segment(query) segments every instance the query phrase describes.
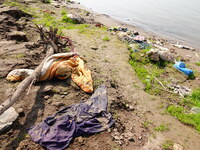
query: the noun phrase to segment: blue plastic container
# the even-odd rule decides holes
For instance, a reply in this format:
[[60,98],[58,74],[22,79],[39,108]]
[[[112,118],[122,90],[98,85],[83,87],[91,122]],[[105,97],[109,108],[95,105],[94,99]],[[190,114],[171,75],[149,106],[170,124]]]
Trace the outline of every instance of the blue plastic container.
[[190,69],[186,68],[186,64],[184,62],[178,61],[180,62],[176,62],[173,66],[174,67],[185,74],[185,75],[189,76],[193,74],[193,71]]

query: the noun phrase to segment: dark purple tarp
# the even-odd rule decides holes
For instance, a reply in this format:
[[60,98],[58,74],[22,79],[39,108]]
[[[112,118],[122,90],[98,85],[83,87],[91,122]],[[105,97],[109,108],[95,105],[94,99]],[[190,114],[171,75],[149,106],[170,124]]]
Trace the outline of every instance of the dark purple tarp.
[[81,101],[80,103],[71,105],[59,111],[52,116],[46,118],[43,122],[32,127],[28,131],[28,132],[34,142],[38,143],[45,147],[49,150],[62,150],[66,148],[69,144],[72,139],[79,136],[84,136],[90,134],[97,133],[105,130],[109,128],[114,122],[110,113],[107,112],[107,98],[106,89],[105,85],[101,85],[89,99],[85,101]]

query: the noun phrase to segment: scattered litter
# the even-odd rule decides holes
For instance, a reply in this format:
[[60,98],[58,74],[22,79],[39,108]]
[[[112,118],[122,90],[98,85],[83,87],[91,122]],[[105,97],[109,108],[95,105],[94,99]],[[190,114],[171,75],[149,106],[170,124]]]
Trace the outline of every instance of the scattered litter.
[[107,112],[107,105],[108,103],[106,91],[106,85],[101,85],[89,99],[85,101],[81,101],[80,103],[71,105],[59,111],[52,116],[46,118],[43,122],[36,125],[27,130],[28,132],[34,142],[38,143],[45,147],[49,150],[62,150],[66,148],[75,137],[88,135],[100,132],[106,130],[111,127],[114,123],[111,114]]
[[190,111],[192,114],[200,114],[200,107],[192,107]]
[[170,51],[166,51],[166,50],[163,51],[159,49],[151,49],[151,50],[147,52],[148,57],[152,60],[155,61],[161,61],[162,60],[172,62],[174,61],[174,57]]
[[113,31],[117,32],[118,31],[127,32],[129,30],[127,28],[121,27],[115,27],[107,29],[107,31]]
[[169,49],[158,45],[156,44],[154,44],[154,48],[155,47],[163,51],[169,51]]
[[99,27],[100,28],[104,26],[102,23],[97,23],[96,22],[95,27]]
[[176,93],[183,97],[189,95],[191,93],[191,89],[185,86],[182,86],[175,83],[170,84],[168,86],[169,88],[174,90],[174,93]]
[[[93,92],[93,88],[91,75],[91,71],[85,67],[84,62],[78,55],[77,53],[73,52],[69,53],[61,53],[55,54],[51,56],[45,61],[42,69],[41,70],[41,76],[39,80],[39,81],[43,81],[53,79],[51,78],[56,77],[63,80],[69,78],[71,75],[72,80],[84,91],[89,93]],[[28,69],[17,69],[12,71],[7,75],[6,79],[13,82],[20,81],[22,80],[31,74],[34,70]]]
[[174,47],[185,49],[190,50],[196,50],[193,48],[188,46],[176,44],[173,44]]
[[145,41],[146,41],[147,38],[143,36],[139,35],[138,35],[134,37],[133,36],[133,40],[136,42],[141,43]]
[[1,133],[10,127],[12,124],[17,118],[19,114],[17,113],[13,107],[10,107],[10,108],[6,110],[3,114],[0,115],[0,133]]
[[183,62],[179,61],[177,62],[172,66],[174,67],[185,74],[185,75],[189,76],[193,74],[193,71],[190,69],[186,68],[186,64]]

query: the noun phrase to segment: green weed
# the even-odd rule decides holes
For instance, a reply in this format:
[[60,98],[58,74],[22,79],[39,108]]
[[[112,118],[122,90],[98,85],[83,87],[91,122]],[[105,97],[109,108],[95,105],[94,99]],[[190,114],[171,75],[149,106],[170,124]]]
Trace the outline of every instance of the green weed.
[[103,38],[103,41],[110,41],[110,38],[106,36]]
[[200,66],[200,62],[196,62],[195,65]]
[[173,142],[170,140],[166,140],[162,145],[162,149],[165,150],[172,150],[173,148],[174,142]]
[[178,120],[187,125],[189,125],[195,127],[198,132],[200,132],[200,114],[191,114],[187,112],[183,106],[177,106],[171,105],[167,108],[167,112],[168,112],[173,116],[175,116]]
[[17,59],[20,59],[25,57],[25,54],[19,54],[15,56]]
[[192,94],[183,99],[182,103],[190,107],[190,108],[193,107],[200,107],[200,88],[196,89],[192,92]]
[[159,132],[169,131],[169,129],[170,129],[168,124],[162,124],[157,127],[153,129],[156,131]]
[[144,128],[148,129],[150,124],[152,123],[147,120],[145,120],[143,124]]

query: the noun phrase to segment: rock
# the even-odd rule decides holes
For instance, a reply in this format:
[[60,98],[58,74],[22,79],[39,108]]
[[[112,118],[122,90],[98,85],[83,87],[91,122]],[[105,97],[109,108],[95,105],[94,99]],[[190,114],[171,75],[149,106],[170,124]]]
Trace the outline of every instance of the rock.
[[77,139],[79,143],[83,143],[84,142],[84,138],[80,136],[80,137],[77,138]]
[[59,107],[66,105],[64,103],[60,102],[55,102],[51,105]]
[[18,113],[20,117],[25,116],[24,109],[22,108],[18,108],[17,110],[17,114]]
[[61,98],[64,98],[65,96],[66,95],[61,95]]
[[5,111],[1,116],[0,114],[0,133],[4,131],[9,128],[12,124],[17,118],[19,114],[17,113],[13,107],[11,107]]
[[68,92],[64,92],[63,95],[68,95]]
[[199,114],[200,112],[200,107],[192,107],[190,111],[191,113],[195,114]]
[[43,97],[45,98],[43,99],[47,100],[51,97],[48,95],[47,95]]
[[42,92],[43,93],[47,93],[52,92],[53,86],[51,85],[47,85],[49,86],[46,86]]
[[81,16],[73,14],[67,14],[67,17],[71,19],[74,23],[80,24],[85,22],[83,18]]
[[9,40],[11,40],[22,41],[27,42],[28,40],[25,33],[20,31],[13,31],[9,33],[8,32],[7,36]]
[[110,128],[107,130],[110,134],[111,132],[111,130]]
[[98,47],[94,45],[93,45],[89,47],[93,50],[98,50]]
[[173,149],[174,150],[183,150],[183,146],[179,144],[175,143],[174,142]]
[[132,112],[134,109],[135,108],[131,105],[129,105],[129,108]]

